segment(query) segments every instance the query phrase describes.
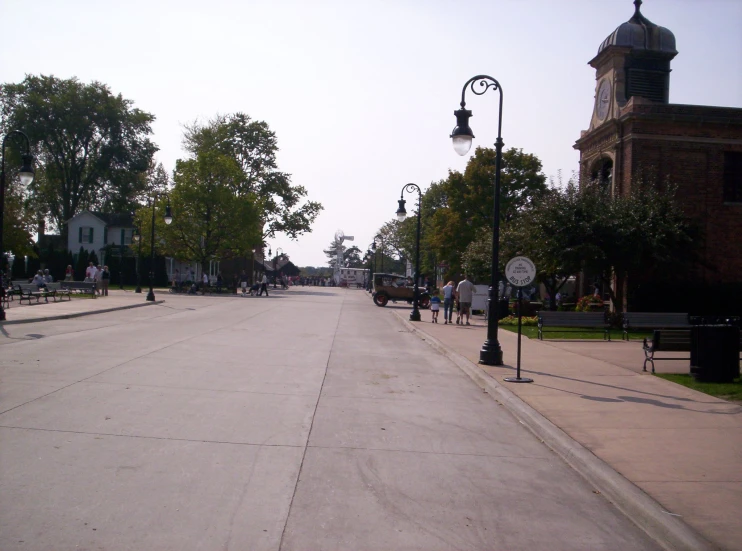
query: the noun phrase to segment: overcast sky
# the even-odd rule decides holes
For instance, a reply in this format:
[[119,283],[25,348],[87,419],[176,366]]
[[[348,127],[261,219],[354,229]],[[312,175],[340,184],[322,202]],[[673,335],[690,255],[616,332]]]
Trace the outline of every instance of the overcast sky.
[[[227,0],[206,2],[151,0],[105,1],[2,0],[3,47],[0,51],[0,82],[20,82],[26,73],[100,81],[155,116],[154,140],[160,149],[156,158],[171,172],[181,152],[182,124],[238,111],[267,122],[278,136],[280,168],[325,206],[311,233],[294,242],[281,235],[268,244],[281,247],[297,265],[326,265],[322,251],[340,228],[365,251],[377,229],[394,215],[402,186],[411,181],[423,187],[446,177],[448,170],[464,170],[467,158],[455,155],[449,138],[464,82],[476,74],[488,74],[499,80],[504,90],[503,137],[506,147],[518,147],[541,158],[546,176],[569,175],[578,167],[578,153],[571,147],[589,123],[593,105],[595,71],[587,65],[606,36],[633,15],[633,0],[440,0],[354,1]],[[650,20],[673,31],[679,53],[672,63],[670,102],[742,107],[742,0],[645,0],[641,12]],[[496,92],[467,98],[477,145],[491,147],[496,137]]]

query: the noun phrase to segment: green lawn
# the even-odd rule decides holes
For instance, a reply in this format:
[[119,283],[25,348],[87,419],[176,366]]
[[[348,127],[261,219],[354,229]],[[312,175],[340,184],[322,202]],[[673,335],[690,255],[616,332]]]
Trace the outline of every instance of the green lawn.
[[[566,331],[551,331],[544,333],[544,340],[555,339],[588,340],[603,340],[603,331],[582,331],[576,328]],[[536,339],[538,332],[538,328],[534,326],[522,326],[522,333],[525,337]],[[652,332],[631,332],[629,338],[633,341],[641,341],[644,337],[651,338]],[[618,329],[611,329],[609,332],[612,340],[622,340],[623,331]],[[499,325],[500,328],[506,330],[517,333],[517,325]]]
[[742,378],[735,379],[733,383],[716,383],[698,382],[689,374],[663,374],[655,373],[656,376],[704,393],[712,396],[731,401],[742,402]]

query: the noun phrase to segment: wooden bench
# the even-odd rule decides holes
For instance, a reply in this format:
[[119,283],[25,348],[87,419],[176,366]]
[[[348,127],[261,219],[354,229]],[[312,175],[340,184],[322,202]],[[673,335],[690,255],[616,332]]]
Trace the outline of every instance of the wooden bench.
[[601,312],[592,313],[574,312],[563,312],[541,311],[538,314],[538,339],[543,340],[543,333],[548,332],[556,332],[544,329],[548,327],[567,328],[569,329],[559,329],[558,332],[569,332],[570,328],[576,331],[594,330],[603,332],[604,340],[610,341],[609,325],[606,321],[605,313]]
[[635,312],[627,312],[623,314],[623,329],[622,340],[629,341],[629,332],[634,330],[647,329],[651,330],[660,329],[686,329],[690,327],[689,317],[689,313],[657,313]]
[[690,352],[691,348],[691,329],[665,329],[663,330],[654,330],[651,343],[645,338],[643,342],[643,349],[645,354],[645,358],[642,371],[647,372],[646,368],[647,362],[651,363],[652,368],[650,372],[655,373],[654,360],[690,360],[690,356],[676,357],[656,357],[655,353],[659,351],[664,352]]
[[64,281],[60,283],[62,289],[79,294],[91,294],[94,299],[96,296],[96,291],[97,287],[95,282]]
[[[643,371],[647,371],[646,366],[648,361],[652,367],[651,373],[655,373],[654,360],[691,360],[692,339],[691,334],[691,329],[664,329],[662,330],[654,330],[651,343],[645,338],[643,342],[643,348],[645,356]],[[658,357],[655,355],[657,351],[664,352],[688,352],[688,356],[676,357]],[[740,333],[739,350],[742,350],[742,333]]]
[[27,301],[30,306],[32,299],[36,299],[37,305],[42,297],[48,304],[48,298],[51,294],[44,290],[33,284],[21,284],[16,287],[19,298],[19,302]]
[[60,301],[62,301],[66,296],[68,300],[71,300],[71,290],[63,288],[61,282],[51,282],[46,284],[47,286],[47,291],[53,298],[54,302],[56,302],[58,297]]

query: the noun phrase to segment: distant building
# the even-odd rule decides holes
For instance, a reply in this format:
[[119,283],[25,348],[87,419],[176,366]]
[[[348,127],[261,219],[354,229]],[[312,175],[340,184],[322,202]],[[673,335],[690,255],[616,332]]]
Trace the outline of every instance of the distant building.
[[122,246],[130,246],[132,242],[132,236],[134,232],[133,214],[112,214],[88,211],[86,209],[66,222],[68,229],[68,249],[75,255],[82,248],[89,252],[95,252],[101,263],[105,263],[105,249],[107,245]]
[[[628,193],[634,180],[641,178],[659,184],[668,180],[679,185],[679,197],[686,213],[698,223],[703,232],[703,242],[699,248],[701,259],[689,274],[672,274],[671,281],[685,280],[687,288],[712,290],[716,287],[742,286],[742,108],[669,104],[671,60],[677,55],[674,33],[649,21],[640,12],[641,0],[636,0],[634,15],[606,38],[589,64],[596,70],[595,102],[588,130],[584,131],[574,147],[580,151],[580,181],[597,181],[611,189],[615,195]],[[627,306],[622,281],[615,288],[622,303]]]

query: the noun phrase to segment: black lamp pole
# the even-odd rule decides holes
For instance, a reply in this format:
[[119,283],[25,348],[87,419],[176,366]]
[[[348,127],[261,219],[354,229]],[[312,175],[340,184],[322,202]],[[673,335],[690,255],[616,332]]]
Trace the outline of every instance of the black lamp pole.
[[[503,365],[502,349],[498,340],[498,324],[497,293],[499,278],[499,236],[500,214],[500,181],[503,141],[501,135],[503,99],[503,92],[500,83],[491,76],[483,75],[477,75],[467,81],[463,87],[461,96],[460,109],[454,112],[457,121],[457,125],[450,136],[453,140],[453,146],[458,155],[465,155],[470,149],[474,136],[468,122],[473,113],[466,109],[465,95],[468,87],[474,95],[482,95],[491,89],[499,92],[498,134],[495,144],[496,150],[496,169],[494,187],[494,205],[491,280],[488,295],[488,320],[487,337],[480,351],[479,363],[487,365]],[[480,85],[478,89],[474,89],[476,84]]]
[[381,253],[380,272],[384,273],[383,272],[384,268],[383,264],[384,258],[384,238],[382,234],[377,234],[374,239],[372,246],[373,251],[375,256],[376,250],[376,241],[378,238],[381,242]]
[[421,319],[419,308],[419,289],[420,267],[420,246],[421,224],[421,209],[422,195],[420,187],[413,183],[403,186],[400,196],[398,211],[396,211],[397,217],[400,222],[404,221],[407,215],[405,207],[406,202],[403,197],[404,192],[412,193],[416,190],[418,194],[417,231],[416,236],[415,275],[414,282],[413,309],[410,315],[410,321],[420,321]]
[[138,244],[138,251],[136,261],[136,266],[137,285],[134,293],[142,293],[141,285],[141,281],[140,262],[141,256],[142,238],[141,233],[137,229],[137,233],[135,237]]
[[367,292],[371,292],[373,285],[373,278],[375,269],[374,268],[374,254],[369,245],[369,249],[367,251],[369,266],[369,279],[367,283]]
[[[274,289],[278,288],[277,287],[277,281],[278,275],[277,266],[277,262],[279,258],[283,253],[283,249],[281,247],[277,247],[276,251],[276,255],[274,258]],[[281,251],[281,255],[279,255],[279,250]]]
[[[6,178],[5,169],[5,147],[7,139],[11,136],[15,135],[19,135],[24,138],[26,145],[26,153],[22,155],[22,165],[19,174],[22,185],[27,186],[32,182],[34,177],[33,162],[33,157],[30,151],[30,141],[26,134],[18,130],[12,130],[5,135],[2,141],[2,164],[0,170],[0,294],[0,298],[4,298],[5,288],[3,277],[5,277],[6,259],[4,248],[3,235],[4,211],[5,189]],[[0,321],[6,320],[6,315],[0,299]]]
[[152,200],[151,239],[151,263],[149,275],[149,291],[146,298],[147,301],[155,301],[155,296],[153,288],[154,280],[155,247],[155,224],[156,200],[158,196],[165,195],[168,199],[164,221],[169,225],[172,221],[172,217],[170,203],[168,194],[164,192],[156,192],[153,196]]

